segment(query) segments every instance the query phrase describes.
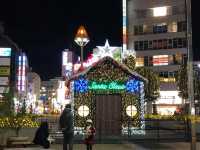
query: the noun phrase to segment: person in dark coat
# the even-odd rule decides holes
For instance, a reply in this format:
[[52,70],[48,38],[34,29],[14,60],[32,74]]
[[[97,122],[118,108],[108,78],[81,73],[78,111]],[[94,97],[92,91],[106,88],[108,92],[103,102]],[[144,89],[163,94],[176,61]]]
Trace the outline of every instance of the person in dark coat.
[[73,114],[71,108],[71,104],[67,104],[64,109],[60,117],[59,124],[61,129],[63,133],[64,138],[63,143],[63,150],[72,150],[73,148],[73,138],[74,134],[73,125]]
[[33,143],[35,143],[35,144],[43,146],[43,148],[44,148],[48,149],[50,146],[50,144],[48,140],[49,133],[48,128],[48,122],[42,122],[40,126],[37,130],[34,138]]
[[94,140],[95,132],[96,132],[95,127],[94,127],[91,119],[89,119],[86,121],[85,134],[85,138],[84,142],[86,145],[86,149],[88,150],[92,150],[92,145],[94,144]]

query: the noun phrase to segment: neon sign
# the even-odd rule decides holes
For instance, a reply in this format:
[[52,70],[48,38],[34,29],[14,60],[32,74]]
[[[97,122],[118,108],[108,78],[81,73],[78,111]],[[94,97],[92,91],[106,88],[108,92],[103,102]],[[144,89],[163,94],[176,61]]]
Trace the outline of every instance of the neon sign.
[[84,78],[80,78],[77,80],[75,80],[74,85],[74,90],[77,92],[84,93],[88,91],[89,90],[95,90],[126,90],[127,92],[134,93],[139,92],[140,88],[139,89],[140,83],[141,82],[135,79],[131,79],[124,83],[120,83],[115,81],[109,82],[101,82],[89,81]]
[[113,82],[102,83],[92,82],[91,83],[89,86],[89,89],[94,90],[122,90],[126,88],[127,87],[123,84],[118,83],[113,81]]

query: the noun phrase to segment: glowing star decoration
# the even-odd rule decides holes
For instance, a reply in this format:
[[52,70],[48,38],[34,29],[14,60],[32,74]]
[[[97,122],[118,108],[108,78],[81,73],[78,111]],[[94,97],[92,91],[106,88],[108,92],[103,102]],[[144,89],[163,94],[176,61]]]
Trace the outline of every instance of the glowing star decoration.
[[74,85],[75,91],[78,92],[83,93],[87,91],[88,91],[88,81],[87,80],[83,78],[79,78],[78,80],[75,80]]
[[98,49],[99,50],[94,53],[93,54],[94,57],[98,57],[100,59],[104,57],[108,56],[112,58],[117,60],[121,59],[121,48],[119,47],[111,47],[109,44],[108,40],[106,40],[106,42],[104,46],[97,46]]
[[138,80],[132,79],[130,80],[128,80],[126,84],[126,90],[131,93],[135,93],[139,91],[140,82]]

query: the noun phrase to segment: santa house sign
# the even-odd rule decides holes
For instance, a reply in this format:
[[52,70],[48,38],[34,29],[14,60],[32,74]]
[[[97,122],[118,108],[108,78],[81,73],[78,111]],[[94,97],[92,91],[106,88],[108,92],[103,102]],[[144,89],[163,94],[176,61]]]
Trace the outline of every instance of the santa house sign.
[[83,78],[79,78],[78,80],[75,80],[74,85],[75,91],[78,92],[83,93],[88,91],[89,90],[125,90],[129,92],[134,93],[139,91],[140,81],[139,81],[135,79],[131,79],[129,80],[125,83],[120,83],[115,81],[107,82],[101,82],[89,81]]

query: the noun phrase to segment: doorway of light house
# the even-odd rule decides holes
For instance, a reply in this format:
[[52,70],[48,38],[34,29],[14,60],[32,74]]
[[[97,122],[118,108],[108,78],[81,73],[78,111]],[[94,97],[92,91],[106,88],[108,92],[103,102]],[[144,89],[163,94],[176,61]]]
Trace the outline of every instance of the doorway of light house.
[[120,95],[97,95],[95,96],[96,106],[96,127],[97,135],[106,136],[117,136],[121,135],[121,118],[122,114],[121,97]]

